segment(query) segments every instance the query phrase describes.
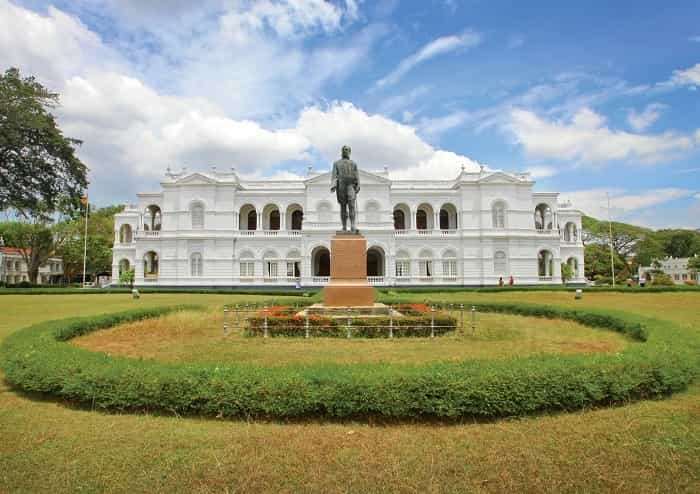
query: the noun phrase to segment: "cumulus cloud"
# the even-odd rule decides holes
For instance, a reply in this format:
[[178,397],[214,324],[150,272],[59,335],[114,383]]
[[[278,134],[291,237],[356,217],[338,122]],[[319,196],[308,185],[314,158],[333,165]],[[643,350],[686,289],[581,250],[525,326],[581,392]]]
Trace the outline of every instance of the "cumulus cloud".
[[78,20],[53,7],[49,7],[45,16],[14,5],[6,0],[0,0],[0,60],[4,67],[13,66],[19,67],[28,74],[40,74],[44,84],[55,87],[61,87],[66,78],[84,71],[86,67],[97,66],[115,68],[122,65],[116,53],[102,43],[99,37]]
[[353,149],[353,158],[364,168],[377,170],[385,166],[390,167],[393,176],[404,178],[453,178],[459,173],[461,164],[474,171],[479,170],[479,163],[469,158],[445,151],[437,150],[418,136],[414,127],[402,124],[381,115],[371,115],[347,102],[336,102],[325,108],[316,106],[305,109],[301,114],[296,126],[297,131],[307,139],[315,151],[319,152],[324,160],[329,163],[338,158],[342,145],[349,144]]
[[615,188],[611,189],[595,188],[596,189],[581,190],[561,193],[561,198],[572,202],[573,206],[582,210],[586,214],[598,218],[607,218],[608,214],[607,203],[607,194],[610,194],[611,216],[613,220],[622,220],[631,214],[679,199],[687,197],[693,193],[689,190],[680,188],[658,188],[639,193],[631,192],[627,190]]
[[646,106],[640,113],[633,109],[628,112],[628,122],[633,129],[639,132],[646,130],[649,127],[661,116],[661,112],[666,108],[666,105],[657,103],[653,103]]
[[688,86],[693,89],[700,85],[700,63],[686,69],[679,70],[675,70],[672,76],[666,85],[677,86]]
[[471,31],[467,31],[459,35],[454,35],[442,37],[436,39],[423,46],[421,49],[402,60],[395,69],[386,76],[376,82],[375,87],[380,88],[394,84],[404,77],[411,70],[418,65],[437,56],[452,52],[461,49],[465,49],[476,46],[481,42],[481,36],[477,33]]
[[601,163],[611,161],[624,161],[635,160],[635,163],[650,164],[673,159],[694,146],[694,138],[669,132],[656,135],[643,135],[610,129],[606,124],[604,117],[590,109],[584,107],[577,111],[569,121],[549,120],[525,109],[512,109],[507,127],[513,134],[517,142],[532,156],[561,159],[585,163]]

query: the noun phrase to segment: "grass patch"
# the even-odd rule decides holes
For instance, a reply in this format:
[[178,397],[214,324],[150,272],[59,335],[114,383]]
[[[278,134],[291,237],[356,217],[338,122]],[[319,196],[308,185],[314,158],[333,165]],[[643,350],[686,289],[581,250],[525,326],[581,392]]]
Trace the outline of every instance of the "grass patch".
[[[361,422],[328,423],[324,422],[284,423],[183,419],[173,416],[102,414],[31,399],[12,390],[0,378],[0,492],[165,492],[321,492],[325,493],[370,492],[534,492],[696,493],[700,478],[700,383],[665,400],[642,401],[626,406],[487,423],[380,424]],[[700,337],[700,294],[690,293],[586,293],[580,302],[567,292],[448,294],[454,300],[499,301],[512,300],[563,307],[605,308],[651,318],[650,338],[664,334],[669,321],[683,333],[668,335],[686,346]],[[222,295],[149,294],[137,302],[122,294],[98,298],[60,295],[0,297],[0,340],[19,329],[46,320],[163,305],[194,303],[218,308],[236,298]],[[446,297],[436,293],[435,301]]]
[[[61,343],[65,340],[120,323],[157,316],[179,308],[153,308],[82,318],[60,320],[37,325],[9,337],[0,348],[0,359],[9,381],[26,390],[46,393],[105,409],[171,411],[181,414],[198,414],[232,417],[244,416],[285,418],[310,416],[343,417],[506,417],[550,410],[567,410],[660,396],[684,389],[697,373],[698,355],[685,348],[669,345],[670,340],[658,339],[652,344],[632,346],[624,353],[591,356],[571,355],[529,357],[512,360],[458,361],[421,364],[374,363],[336,364],[288,364],[278,367],[264,367],[239,364],[213,367],[199,364],[173,364],[121,358],[90,352]],[[481,307],[493,312],[524,314],[550,318],[558,317],[617,331],[646,341],[646,327],[632,316],[620,317],[601,311],[569,310],[513,303],[482,303]]]
[[193,362],[220,365],[239,364],[269,366],[296,364],[414,363],[418,364],[445,361],[511,359],[544,354],[584,354],[622,351],[632,342],[618,334],[603,330],[590,328],[571,321],[486,313],[479,316],[478,332],[472,336],[471,330],[463,337],[452,335],[433,340],[428,338],[376,339],[355,338],[349,339],[313,338],[309,340],[281,337],[266,339],[245,337],[240,329],[233,331],[225,338],[222,333],[223,315],[220,310],[205,313],[184,311],[150,319],[123,324],[110,329],[94,332],[71,340],[71,344],[87,350],[102,352],[110,355],[150,359],[166,362]]

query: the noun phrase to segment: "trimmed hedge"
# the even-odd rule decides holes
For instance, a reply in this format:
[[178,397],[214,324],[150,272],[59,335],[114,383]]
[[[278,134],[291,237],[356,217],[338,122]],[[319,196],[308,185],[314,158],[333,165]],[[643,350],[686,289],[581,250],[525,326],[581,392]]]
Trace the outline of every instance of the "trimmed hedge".
[[75,336],[123,322],[161,315],[183,307],[138,310],[92,317],[46,322],[14,333],[7,338],[0,349],[0,361],[10,383],[27,391],[35,391],[109,410],[159,411],[169,413],[232,417],[273,417],[280,418],[310,416],[337,417],[495,417],[514,416],[550,410],[570,410],[662,396],[685,388],[696,376],[700,367],[700,346],[697,336],[669,323],[604,311],[571,311],[531,305],[480,303],[479,309],[548,317],[562,317],[635,335],[636,328],[649,329],[648,342],[633,344],[623,353],[590,355],[549,355],[512,360],[447,362],[422,365],[391,364],[321,365],[291,365],[279,367],[231,366],[215,367],[199,364],[170,364],[147,360],[112,357],[66,345],[64,341]]

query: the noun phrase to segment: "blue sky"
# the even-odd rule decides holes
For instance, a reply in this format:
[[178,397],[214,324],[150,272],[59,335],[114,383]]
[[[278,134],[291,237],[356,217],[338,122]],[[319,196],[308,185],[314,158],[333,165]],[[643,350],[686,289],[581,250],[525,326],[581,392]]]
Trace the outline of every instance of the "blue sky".
[[591,215],[606,216],[605,193],[610,193],[614,218],[655,227],[700,227],[700,2],[570,2],[291,0],[203,0],[195,3],[184,0],[80,0],[51,2],[0,0],[0,53],[1,67],[18,66],[63,94],[58,116],[66,133],[86,141],[79,152],[91,169],[91,197],[99,204],[133,201],[136,192],[156,190],[166,167],[206,170],[234,168],[245,177],[302,175],[310,162],[317,169],[327,169],[343,143],[349,143],[360,166],[372,170],[388,167],[393,177],[452,178],[462,165],[516,171],[531,170],[539,190],[555,190]]

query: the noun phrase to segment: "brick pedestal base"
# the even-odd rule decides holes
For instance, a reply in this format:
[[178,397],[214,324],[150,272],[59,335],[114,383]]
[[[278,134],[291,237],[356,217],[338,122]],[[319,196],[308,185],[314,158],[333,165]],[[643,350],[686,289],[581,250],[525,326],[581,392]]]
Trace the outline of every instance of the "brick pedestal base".
[[330,307],[357,306],[372,306],[374,302],[374,289],[368,285],[366,275],[366,239],[361,235],[336,234],[331,240],[331,278],[323,293],[324,305]]

